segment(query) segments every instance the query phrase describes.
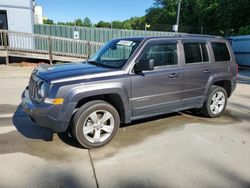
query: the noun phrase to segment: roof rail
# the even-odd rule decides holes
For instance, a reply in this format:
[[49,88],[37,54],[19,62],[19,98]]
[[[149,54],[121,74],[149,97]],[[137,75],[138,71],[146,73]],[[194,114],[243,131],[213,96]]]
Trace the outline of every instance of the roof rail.
[[196,34],[182,33],[177,33],[176,36],[185,36],[200,37],[215,38],[223,39],[223,37],[219,36],[208,35]]

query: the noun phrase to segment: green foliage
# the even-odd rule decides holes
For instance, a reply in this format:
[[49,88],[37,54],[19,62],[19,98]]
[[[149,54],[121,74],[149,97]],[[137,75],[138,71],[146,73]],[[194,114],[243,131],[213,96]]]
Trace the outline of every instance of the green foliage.
[[130,20],[131,26],[133,30],[144,30],[145,24],[146,23],[145,16],[141,17],[131,17]]
[[130,19],[122,21],[117,20],[115,21],[110,22],[100,21],[96,24],[93,26],[98,27],[106,28],[121,29],[129,29],[138,30],[142,30],[144,29],[145,21],[145,17],[131,17]]
[[177,1],[175,0],[155,0],[154,6],[146,10],[146,22],[151,25],[151,30],[169,30],[170,28],[165,26],[171,26],[175,24],[176,17],[176,13]]
[[[220,35],[245,34],[249,34],[250,16],[250,0],[181,0],[180,24],[179,29],[180,32],[209,34]],[[145,25],[147,22],[151,27],[147,30],[164,31],[172,31],[172,27],[176,22],[176,15],[178,0],[154,0],[153,6],[146,10],[146,15],[141,17],[132,17],[129,19],[123,21],[117,20],[110,22],[100,21],[93,26],[98,27],[120,29],[144,30]],[[89,27],[93,25],[90,19],[87,17],[83,19],[78,19],[74,22],[57,22],[58,25],[82,26]],[[54,24],[53,20],[44,20],[44,24]]]
[[239,32],[240,35],[250,35],[250,25],[246,26],[244,26],[240,27]]
[[54,24],[53,20],[49,19],[43,19],[43,24],[47,24],[51,25]]
[[115,29],[123,29],[123,25],[121,21],[115,20],[117,21],[113,21],[112,24],[112,28]]
[[130,20],[126,20],[122,22],[122,27],[123,29],[127,29],[131,30],[132,29],[131,22]]
[[83,21],[83,26],[87,27],[91,27],[92,25],[92,24],[91,20],[87,17],[85,17]]
[[111,28],[111,23],[109,22],[99,21],[98,23],[94,25],[95,27],[104,28]]
[[75,26],[75,22],[57,22],[57,25],[62,25],[71,26]]
[[84,24],[83,20],[79,18],[79,19],[76,20],[75,23],[76,26],[83,26]]
[[57,25],[61,25],[74,26],[80,26],[91,27],[92,25],[91,20],[87,17],[85,17],[84,20],[83,20],[79,18],[74,21],[76,22],[57,22]]
[[[202,31],[208,34],[230,35],[233,32],[238,33],[241,26],[250,24],[250,0],[182,0],[181,6],[180,25],[180,31],[185,32],[195,33],[199,33]],[[171,26],[176,23],[176,18],[177,0],[155,0],[154,6],[148,9],[146,15],[146,19],[147,23],[151,24],[153,30],[170,30]]]

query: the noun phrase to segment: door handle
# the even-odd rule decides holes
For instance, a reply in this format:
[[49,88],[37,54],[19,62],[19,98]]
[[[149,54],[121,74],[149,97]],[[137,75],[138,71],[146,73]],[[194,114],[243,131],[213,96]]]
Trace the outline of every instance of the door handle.
[[173,78],[171,79],[179,77],[179,75],[175,73],[173,73],[169,75],[169,78]]
[[203,71],[204,74],[208,74],[212,72],[207,69]]

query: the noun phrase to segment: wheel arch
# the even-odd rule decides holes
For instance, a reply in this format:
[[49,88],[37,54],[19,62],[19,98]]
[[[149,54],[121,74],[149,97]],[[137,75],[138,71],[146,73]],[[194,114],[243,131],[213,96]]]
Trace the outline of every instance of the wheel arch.
[[230,75],[226,73],[224,73],[220,74],[212,75],[209,79],[207,83],[206,88],[204,95],[206,98],[210,90],[213,85],[219,86],[225,89],[227,93],[228,99],[231,96],[232,92],[232,84]]
[[232,92],[231,93],[232,88],[230,80],[219,80],[221,81],[217,81],[212,84],[218,86],[219,86],[225,89],[227,93],[227,97],[229,98],[230,97]]
[[76,109],[75,111],[80,108],[80,107],[88,102],[97,100],[101,100],[106,102],[112,105],[117,111],[120,117],[120,121],[123,123],[126,123],[126,110],[122,98],[119,94],[115,93],[105,93],[107,94],[102,94],[90,96],[86,96],[78,100],[78,101],[75,108]]

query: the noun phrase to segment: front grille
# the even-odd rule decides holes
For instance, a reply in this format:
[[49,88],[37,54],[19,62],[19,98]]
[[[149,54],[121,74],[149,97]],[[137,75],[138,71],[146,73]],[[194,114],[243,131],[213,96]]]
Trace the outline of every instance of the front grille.
[[36,102],[39,102],[39,99],[37,93],[38,87],[41,81],[39,79],[36,75],[32,74],[29,82],[29,95],[32,100]]

